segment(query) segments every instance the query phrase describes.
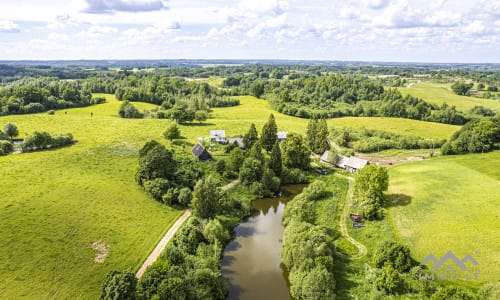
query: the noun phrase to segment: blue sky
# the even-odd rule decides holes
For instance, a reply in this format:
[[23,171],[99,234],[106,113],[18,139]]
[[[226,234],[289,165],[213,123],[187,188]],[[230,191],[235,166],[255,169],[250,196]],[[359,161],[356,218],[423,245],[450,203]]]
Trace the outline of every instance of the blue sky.
[[0,60],[9,59],[176,59],[180,58],[275,59],[303,59],[434,62],[500,62],[500,0],[422,0],[418,1],[374,0],[338,1],[300,0],[76,0],[1,0],[0,5]]

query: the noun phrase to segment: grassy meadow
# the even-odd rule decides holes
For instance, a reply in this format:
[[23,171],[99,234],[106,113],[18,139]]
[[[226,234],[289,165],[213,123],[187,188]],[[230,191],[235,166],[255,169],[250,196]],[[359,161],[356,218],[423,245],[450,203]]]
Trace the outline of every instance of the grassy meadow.
[[395,229],[403,240],[409,244],[416,259],[420,261],[430,253],[440,257],[450,250],[460,257],[470,253],[480,263],[480,281],[500,281],[500,247],[500,224],[499,220],[500,194],[500,171],[498,167],[500,160],[500,150],[492,153],[442,157],[399,165],[390,169],[390,197],[394,202],[389,210]]
[[483,106],[491,109],[495,111],[500,111],[500,100],[484,99],[457,95],[451,91],[450,84],[442,84],[430,82],[420,82],[404,88],[398,88],[403,95],[409,94],[421,98],[430,103],[440,105],[446,102],[449,105],[453,105],[460,111],[467,111],[476,106]]
[[[182,212],[161,205],[146,195],[134,181],[134,176],[137,166],[138,149],[150,138],[169,144],[161,135],[171,120],[145,119],[121,119],[117,115],[120,104],[112,95],[105,95],[107,103],[88,107],[55,111],[55,115],[43,114],[6,116],[0,118],[0,125],[10,122],[18,126],[20,139],[36,130],[54,134],[71,132],[78,143],[72,146],[48,151],[9,155],[0,158],[0,242],[0,275],[2,279],[1,299],[35,298],[90,299],[98,298],[104,275],[111,269],[136,271],[163,234]],[[229,108],[215,108],[205,124],[180,125],[181,133],[189,143],[194,143],[198,137],[208,137],[210,129],[225,129],[228,136],[237,136],[246,132],[253,121],[259,131],[272,111],[275,115],[280,130],[303,133],[308,120],[284,115],[271,110],[267,101],[247,97],[239,97],[241,105]],[[421,135],[428,137],[448,137],[459,127],[448,125],[410,120],[383,118],[340,118],[327,121],[330,125],[375,128],[397,133]],[[94,263],[96,252],[90,245],[95,242],[104,243],[108,248],[108,255],[103,263]],[[153,108],[152,104],[134,103],[140,110]]]

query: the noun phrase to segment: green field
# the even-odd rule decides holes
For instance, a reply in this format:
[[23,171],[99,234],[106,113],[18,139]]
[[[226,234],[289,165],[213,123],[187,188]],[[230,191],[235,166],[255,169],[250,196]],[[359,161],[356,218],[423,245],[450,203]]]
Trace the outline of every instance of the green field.
[[[161,134],[171,121],[154,119],[121,119],[116,115],[120,104],[112,95],[106,95],[107,103],[89,107],[56,111],[55,115],[44,114],[7,116],[0,118],[0,126],[10,121],[18,126],[21,138],[36,130],[43,130],[53,134],[71,132],[78,144],[61,149],[0,157],[0,217],[2,221],[0,225],[0,252],[2,285],[0,299],[33,298],[97,298],[104,275],[111,269],[135,271],[180,212],[162,206],[147,196],[134,181],[138,150],[148,139],[156,139],[166,143]],[[199,137],[208,137],[210,129],[225,129],[228,136],[237,136],[246,132],[252,122],[260,129],[272,111],[267,101],[258,100],[253,97],[239,97],[241,105],[235,107],[214,109],[206,123],[180,126],[181,132],[191,144]],[[328,121],[330,126],[335,125],[376,128],[398,133],[411,133],[431,137],[447,137],[459,127],[411,120],[383,118],[340,118]],[[280,130],[304,133],[308,120],[288,116],[274,112]],[[91,248],[93,242],[102,242],[109,247],[109,254],[102,265],[93,261],[96,251]],[[155,107],[144,103],[134,103],[140,110]]]
[[[98,299],[102,278],[111,269],[135,271],[181,212],[162,206],[145,194],[134,181],[138,149],[147,139],[159,137],[165,123],[148,120],[126,120],[115,117],[119,103],[113,102],[92,107],[67,110],[67,115],[60,111],[53,116],[45,114],[1,117],[0,124],[11,122],[18,124],[21,136],[36,130],[46,130],[51,133],[72,132],[79,144],[61,149],[0,157],[0,262],[0,275],[2,279],[0,299]],[[96,241],[107,245],[110,253],[103,263],[94,263],[96,251],[90,247]],[[90,111],[94,112],[94,117],[90,118]]]
[[443,84],[428,82],[420,82],[405,88],[398,88],[403,95],[409,94],[421,98],[430,103],[440,105],[445,102],[449,105],[453,105],[460,111],[467,111],[476,106],[483,106],[496,111],[500,111],[500,100],[484,99],[457,95],[452,92],[450,88],[450,84]]
[[468,253],[477,259],[480,265],[480,281],[500,281],[500,247],[500,209],[500,150],[492,153],[445,157],[399,165],[390,169],[390,198],[396,201],[389,210],[396,230],[403,240],[409,244],[416,259],[420,261],[430,253],[441,258],[449,249],[461,258]]

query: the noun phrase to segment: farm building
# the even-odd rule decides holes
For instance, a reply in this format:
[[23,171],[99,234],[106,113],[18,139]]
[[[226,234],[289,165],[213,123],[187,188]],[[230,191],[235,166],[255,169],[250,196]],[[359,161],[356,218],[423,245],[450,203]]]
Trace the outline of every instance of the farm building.
[[208,151],[200,144],[198,143],[193,147],[192,152],[192,153],[195,157],[197,159],[201,161],[206,161],[211,159],[212,158]]
[[229,144],[232,144],[236,142],[239,148],[244,149],[245,147],[244,148],[243,138],[241,137],[232,137],[234,138],[229,138],[228,141]]
[[210,140],[219,143],[226,143],[226,137],[225,130],[210,130]]
[[280,131],[276,133],[278,134],[277,135],[278,141],[281,141],[279,142],[286,140],[287,138],[287,131]]
[[349,157],[338,154],[334,154],[329,151],[325,151],[321,157],[320,161],[327,164],[334,165],[338,167],[346,170],[352,173],[359,169],[365,167],[370,161],[353,156]]

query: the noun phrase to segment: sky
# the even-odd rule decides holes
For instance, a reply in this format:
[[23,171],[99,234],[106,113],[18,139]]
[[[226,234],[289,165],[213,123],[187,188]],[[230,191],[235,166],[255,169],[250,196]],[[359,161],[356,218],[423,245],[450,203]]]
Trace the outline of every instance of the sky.
[[0,0],[0,60],[115,59],[277,59],[424,62],[483,62],[500,63],[500,0],[325,0],[65,0]]

